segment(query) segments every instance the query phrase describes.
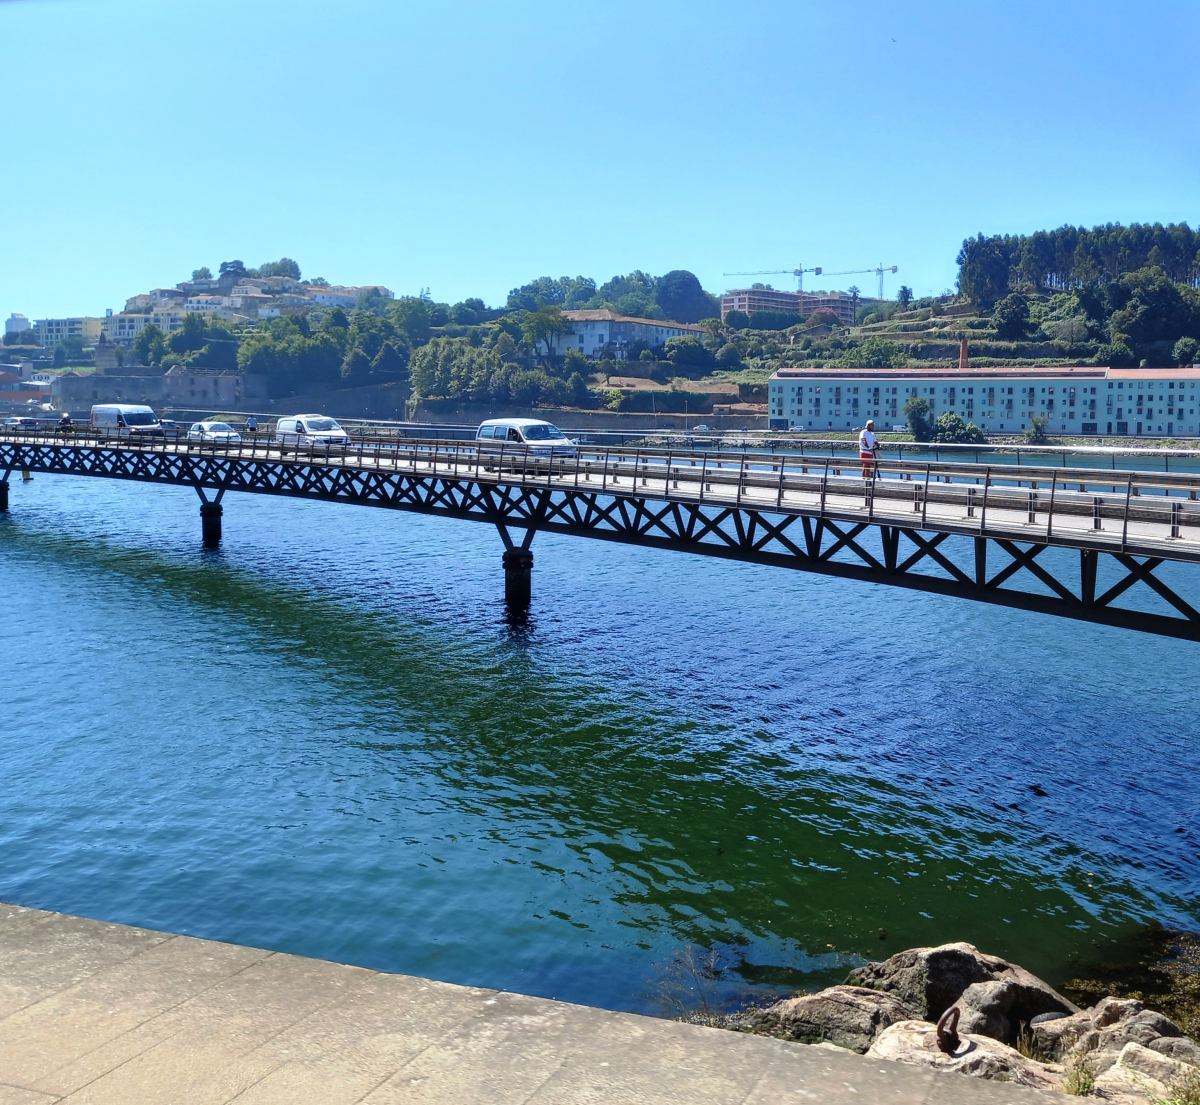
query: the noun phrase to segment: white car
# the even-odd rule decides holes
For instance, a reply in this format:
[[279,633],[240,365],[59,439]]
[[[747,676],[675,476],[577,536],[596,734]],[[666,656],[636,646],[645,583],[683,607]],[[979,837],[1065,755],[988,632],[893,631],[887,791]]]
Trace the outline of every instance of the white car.
[[282,446],[320,447],[337,445],[342,446],[351,444],[349,436],[332,417],[313,414],[278,418],[273,439]]
[[576,457],[577,451],[576,444],[551,423],[541,420],[525,418],[502,418],[483,421],[477,432],[477,447],[482,451],[498,451],[502,448],[508,452],[523,453],[538,457]]
[[187,434],[187,442],[231,444],[241,442],[241,436],[226,423],[215,421],[206,421],[193,423]]

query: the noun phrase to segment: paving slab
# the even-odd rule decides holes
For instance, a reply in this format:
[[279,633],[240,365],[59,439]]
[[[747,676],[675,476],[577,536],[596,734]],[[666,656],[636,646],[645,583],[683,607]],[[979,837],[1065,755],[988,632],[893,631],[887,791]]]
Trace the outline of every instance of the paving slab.
[[776,1105],[780,1100],[865,1105],[1033,1105],[1061,1100],[1060,1096],[803,1045],[487,989],[463,986],[0,904],[0,1105],[316,1105],[685,1105]]

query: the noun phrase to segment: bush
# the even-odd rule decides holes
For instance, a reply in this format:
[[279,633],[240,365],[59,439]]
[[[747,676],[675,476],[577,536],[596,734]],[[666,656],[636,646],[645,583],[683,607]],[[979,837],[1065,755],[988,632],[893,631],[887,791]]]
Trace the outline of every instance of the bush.
[[872,336],[863,341],[860,345],[849,349],[836,362],[842,367],[885,367],[902,368],[907,362],[907,356],[897,343],[880,337]]
[[1118,339],[1113,343],[1100,346],[1097,351],[1096,358],[1097,363],[1103,365],[1111,367],[1132,367],[1137,364],[1137,360],[1128,345]]
[[975,423],[965,423],[958,413],[948,412],[937,418],[931,438],[933,442],[948,444],[981,444],[986,442],[986,436]]
[[1017,341],[1028,336],[1030,327],[1030,313],[1027,299],[1019,293],[1014,293],[1003,298],[996,304],[992,319],[999,340]]
[[742,357],[737,347],[731,343],[723,346],[717,353],[715,357],[716,364],[722,368],[733,369],[742,366]]
[[1183,366],[1189,366],[1196,362],[1198,350],[1200,346],[1196,339],[1189,337],[1183,337],[1176,342],[1173,351],[1173,356],[1176,364]]
[[726,315],[724,321],[725,326],[732,329],[744,329],[750,326],[750,316],[744,312],[737,310],[731,310]]
[[803,316],[796,312],[776,311],[757,311],[750,316],[749,323],[754,329],[763,330],[783,330],[799,324],[803,321]]
[[672,337],[665,344],[665,350],[668,358],[673,364],[701,368],[710,368],[716,363],[714,355],[699,339],[688,337]]
[[1049,417],[1044,415],[1035,415],[1030,418],[1031,425],[1023,434],[1024,440],[1030,443],[1040,443],[1048,440],[1046,432],[1050,421]]

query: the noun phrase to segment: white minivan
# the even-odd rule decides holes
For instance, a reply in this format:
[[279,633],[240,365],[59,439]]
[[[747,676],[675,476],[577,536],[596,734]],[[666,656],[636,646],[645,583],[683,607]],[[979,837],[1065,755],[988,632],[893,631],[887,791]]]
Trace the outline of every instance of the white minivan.
[[163,428],[157,416],[151,407],[144,405],[116,404],[95,405],[91,408],[90,425],[92,430],[124,437],[137,438],[164,438]]
[[501,418],[486,420],[479,426],[476,439],[479,449],[489,451],[498,450],[503,447],[505,451],[526,452],[534,456],[557,457],[575,457],[577,453],[575,444],[560,429],[546,421],[527,418]]
[[274,440],[284,447],[319,447],[350,444],[350,438],[334,418],[317,414],[280,417],[275,425]]

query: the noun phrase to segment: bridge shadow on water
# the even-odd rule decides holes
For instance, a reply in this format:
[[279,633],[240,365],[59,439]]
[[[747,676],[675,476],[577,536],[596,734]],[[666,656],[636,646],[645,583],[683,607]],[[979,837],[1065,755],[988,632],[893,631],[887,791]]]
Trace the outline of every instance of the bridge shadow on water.
[[[1056,980],[1082,974],[1110,940],[1157,916],[1181,924],[1196,916],[1196,873],[1180,850],[1152,852],[1162,824],[1121,821],[1124,802],[1155,802],[1153,779],[1134,800],[1101,776],[1140,705],[1104,731],[1082,700],[1025,682],[992,694],[969,646],[939,662],[918,623],[888,627],[896,642],[864,658],[861,638],[824,640],[817,629],[731,657],[736,634],[778,625],[769,611],[730,625],[731,606],[674,630],[657,623],[642,643],[627,624],[594,637],[603,602],[564,612],[548,587],[523,620],[494,600],[459,618],[381,573],[391,554],[372,549],[374,587],[354,588],[334,568],[282,569],[277,545],[150,551],[116,539],[8,519],[0,530],[0,571],[46,606],[6,636],[3,689],[14,716],[0,742],[0,768],[12,784],[0,802],[0,898],[446,979],[652,1012],[682,948],[713,948],[716,1001],[840,980],[849,965],[914,945],[964,938]],[[681,572],[670,554],[622,549],[609,571],[653,615],[665,581]],[[861,584],[789,577],[816,617],[864,594]],[[958,663],[979,700],[950,703],[935,688]],[[921,617],[940,600],[895,594],[880,613]],[[549,580],[564,582],[553,553],[577,547],[563,537],[534,546]],[[409,530],[435,548],[454,523],[416,519]],[[55,674],[31,694],[29,677],[47,664]],[[897,662],[906,645],[921,655],[915,668]],[[745,567],[716,566],[725,582]],[[1157,798],[1188,814],[1173,792]]]

